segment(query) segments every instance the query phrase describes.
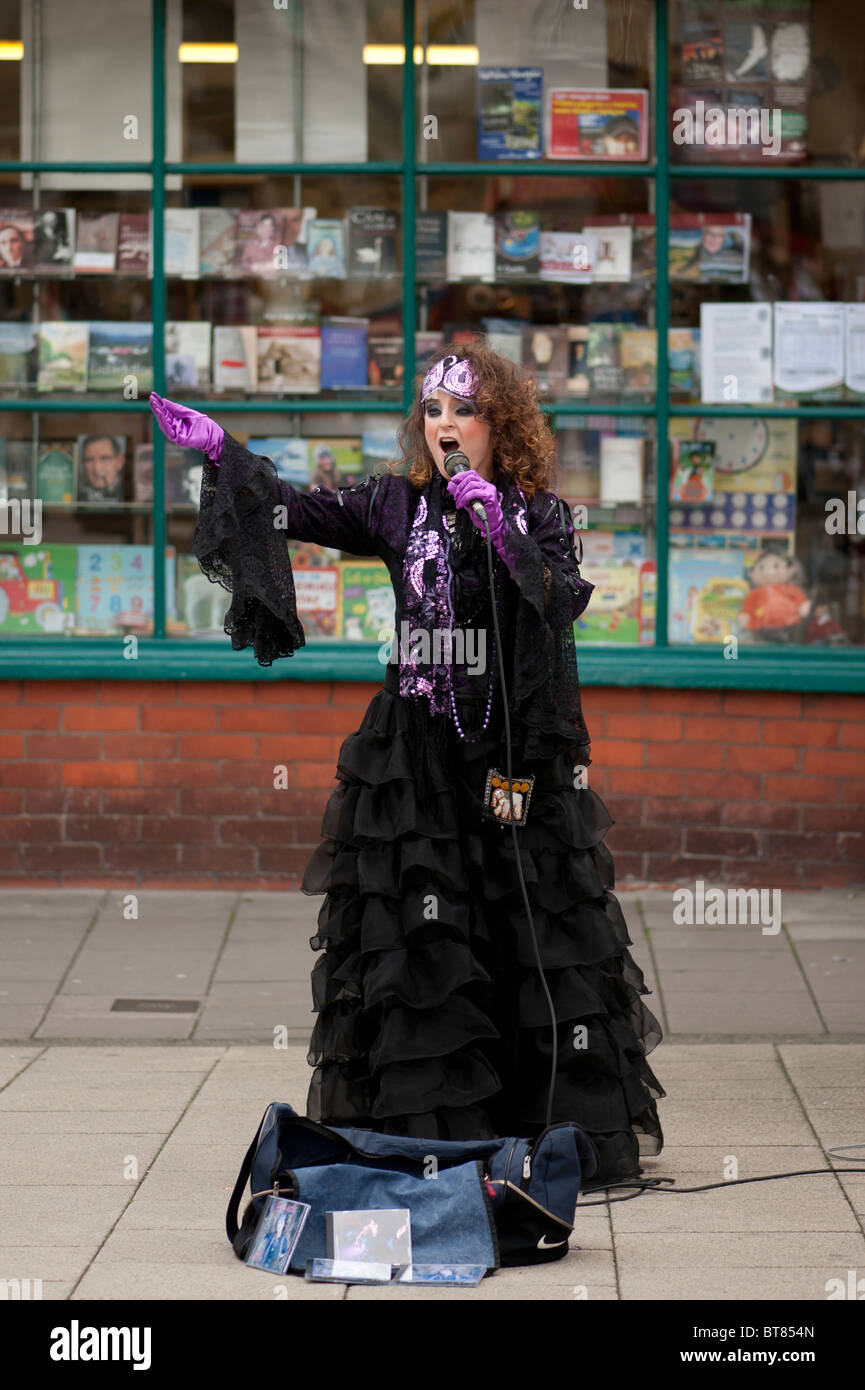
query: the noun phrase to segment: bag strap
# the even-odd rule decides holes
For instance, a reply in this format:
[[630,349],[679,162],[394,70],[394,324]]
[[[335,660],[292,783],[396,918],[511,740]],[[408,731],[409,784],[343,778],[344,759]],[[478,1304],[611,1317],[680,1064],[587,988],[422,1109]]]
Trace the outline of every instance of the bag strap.
[[[573,540],[569,539],[564,499],[554,497],[542,520],[543,525],[557,507],[558,512],[560,528],[566,550],[574,552],[574,542],[578,535],[577,527],[573,529]],[[580,551],[578,556],[574,555],[578,565],[582,563],[583,555],[583,545],[581,535],[579,541]]]
[[[573,540],[569,540],[563,499],[558,499],[558,508],[560,524],[566,547],[575,553],[574,548],[574,542],[577,538],[579,534],[576,527],[574,527],[573,536]],[[579,536],[579,543],[580,551],[579,556],[574,555],[578,565],[582,563],[583,555],[583,545],[581,536]]]
[[237,1220],[240,1203],[245,1185],[250,1176],[254,1159],[262,1129],[270,1107],[264,1114],[254,1137],[243,1160],[240,1171],[229,1202],[226,1215],[226,1230],[229,1241],[233,1243],[239,1229]]

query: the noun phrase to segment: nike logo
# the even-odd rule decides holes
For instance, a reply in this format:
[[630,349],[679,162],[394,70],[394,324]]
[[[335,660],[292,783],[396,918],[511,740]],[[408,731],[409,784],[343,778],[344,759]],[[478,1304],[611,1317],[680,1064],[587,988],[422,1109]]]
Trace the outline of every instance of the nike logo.
[[553,1241],[549,1240],[546,1236],[542,1236],[537,1243],[538,1250],[557,1247],[567,1243],[567,1237],[565,1240]]

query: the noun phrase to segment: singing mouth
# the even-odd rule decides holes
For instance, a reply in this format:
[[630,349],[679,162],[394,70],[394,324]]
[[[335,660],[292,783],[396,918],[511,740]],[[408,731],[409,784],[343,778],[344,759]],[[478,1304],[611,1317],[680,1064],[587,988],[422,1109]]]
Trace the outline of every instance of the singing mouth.
[[440,440],[440,446],[445,455],[453,451],[459,447],[458,442],[450,437],[445,438]]

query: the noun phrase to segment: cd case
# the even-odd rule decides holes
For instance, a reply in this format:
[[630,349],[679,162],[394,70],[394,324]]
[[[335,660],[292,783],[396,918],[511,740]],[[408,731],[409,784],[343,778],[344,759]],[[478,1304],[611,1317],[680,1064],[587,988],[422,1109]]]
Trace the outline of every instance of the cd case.
[[447,1285],[468,1287],[479,1285],[487,1272],[487,1267],[480,1265],[410,1264],[400,1268],[393,1282],[403,1284],[438,1285]]
[[274,1273],[285,1273],[310,1210],[310,1205],[277,1196],[270,1196],[267,1201],[245,1260],[246,1265]]
[[378,1263],[398,1266],[411,1263],[411,1240],[410,1213],[408,1209],[373,1209],[327,1212],[328,1255],[329,1259],[368,1263]]
[[304,1277],[310,1281],[333,1282],[360,1284],[391,1283],[393,1269],[389,1263],[379,1263],[317,1258],[308,1260]]

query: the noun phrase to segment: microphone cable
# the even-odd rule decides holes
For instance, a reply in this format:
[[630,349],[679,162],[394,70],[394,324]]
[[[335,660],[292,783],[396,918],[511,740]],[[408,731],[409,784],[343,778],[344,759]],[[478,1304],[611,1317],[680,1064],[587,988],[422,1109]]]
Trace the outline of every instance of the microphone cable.
[[538,974],[550,1014],[552,1049],[551,1070],[546,1109],[546,1127],[551,1126],[554,1092],[558,1059],[557,1021],[553,1002],[543,968],[519,847],[518,831],[513,812],[513,795],[512,746],[507,687],[495,589],[493,550],[488,519],[484,511],[483,519],[486,543],[490,595],[503,706],[506,758],[506,774],[508,782],[508,800],[513,847],[518,878],[526,915],[528,921]]
[[[656,1192],[665,1195],[682,1195],[754,1183],[778,1180],[797,1176],[814,1175],[842,1177],[848,1175],[865,1174],[865,1169],[844,1169],[827,1168],[816,1170],[796,1170],[791,1172],[765,1175],[742,1179],[733,1179],[687,1188],[660,1187],[662,1183],[675,1183],[675,1177],[653,1177],[645,1179],[615,1182],[594,1187],[590,1185],[581,1189],[585,1192],[607,1191],[618,1188],[637,1188],[629,1196],[588,1201],[578,1200],[576,1211],[595,1205],[610,1205],[620,1202],[632,1200],[646,1192]],[[839,1150],[826,1150],[828,1156],[837,1158]],[[849,1148],[865,1148],[865,1145],[850,1145]]]

